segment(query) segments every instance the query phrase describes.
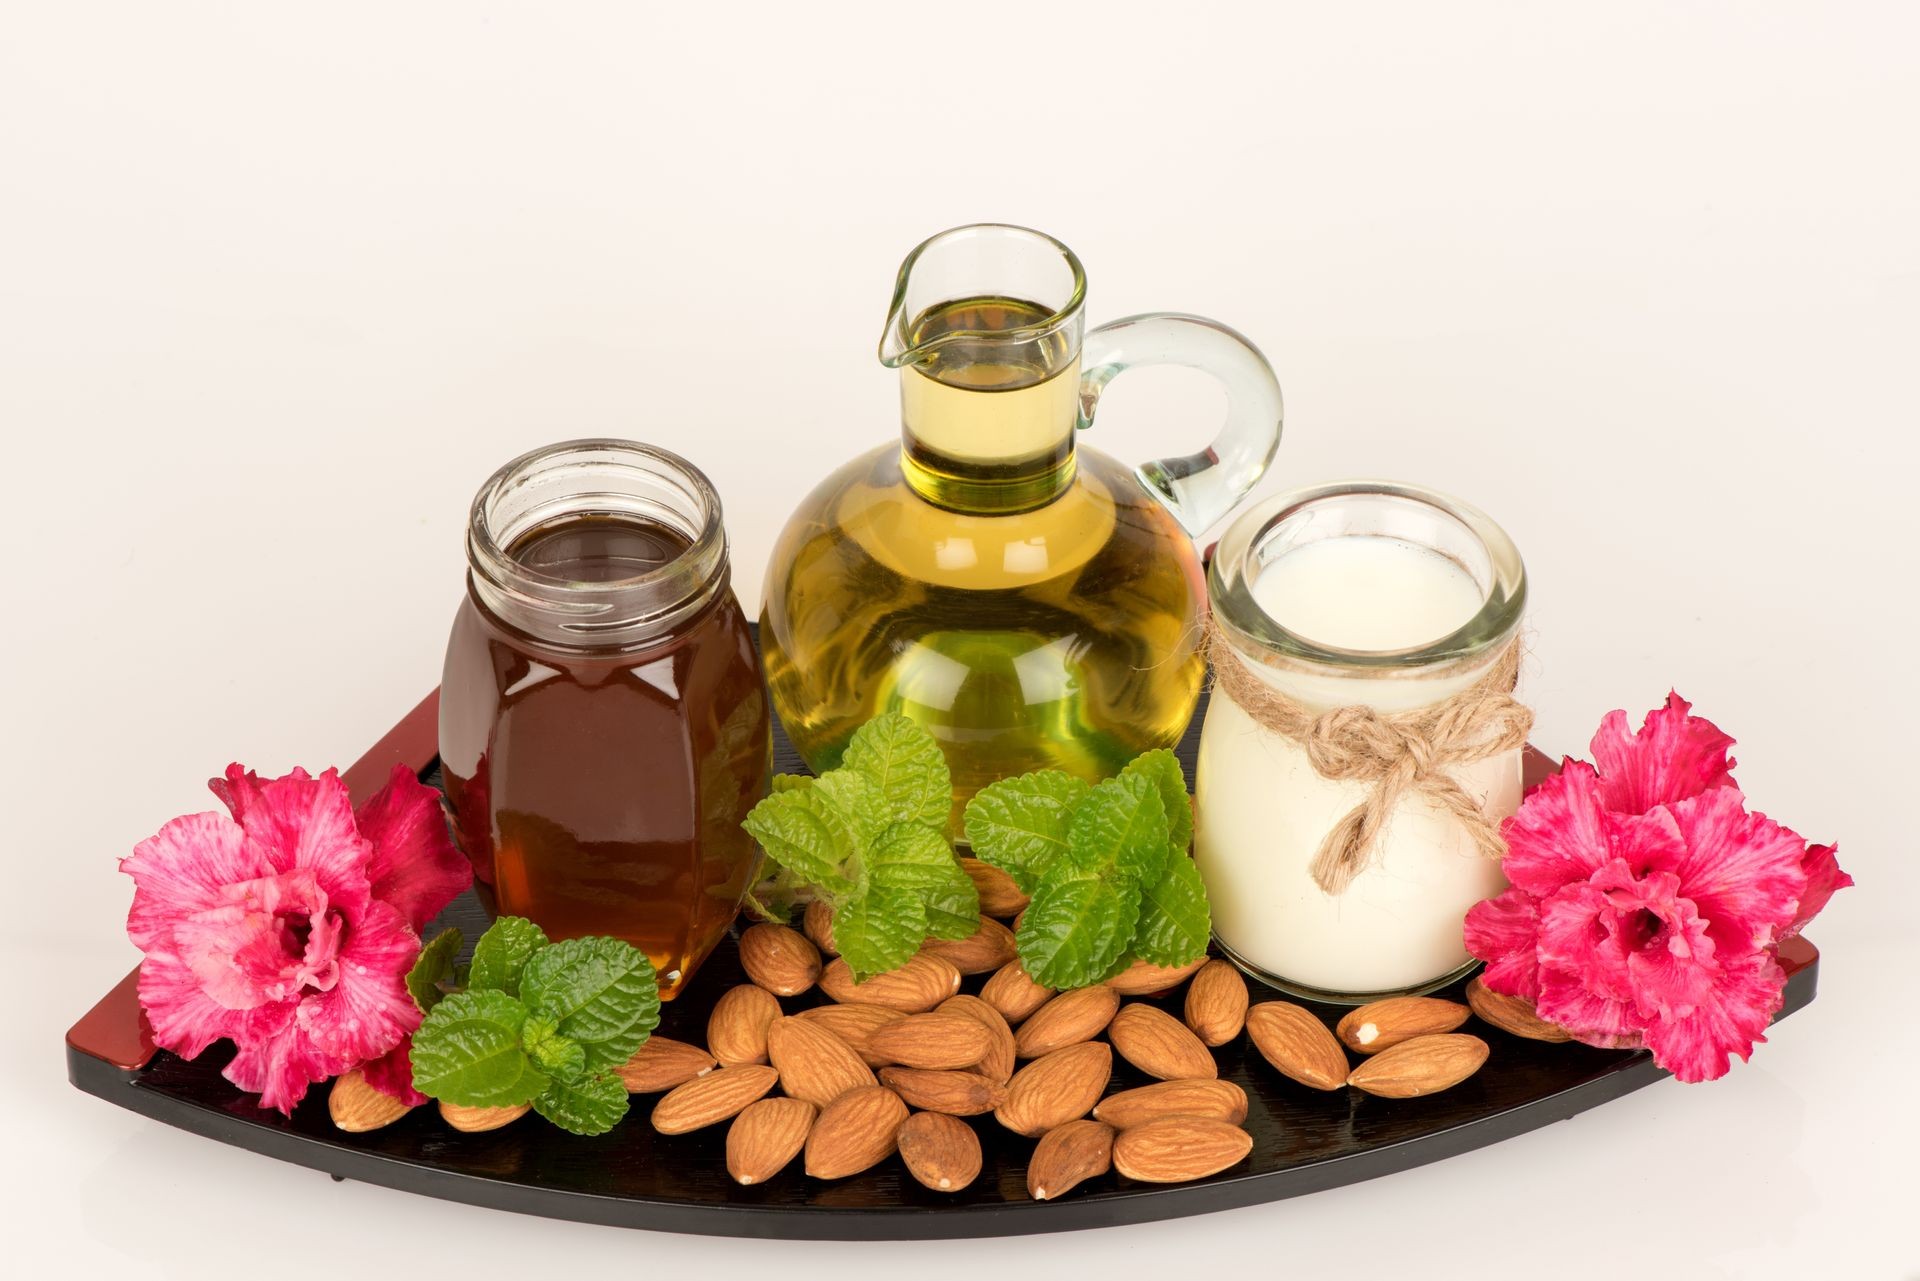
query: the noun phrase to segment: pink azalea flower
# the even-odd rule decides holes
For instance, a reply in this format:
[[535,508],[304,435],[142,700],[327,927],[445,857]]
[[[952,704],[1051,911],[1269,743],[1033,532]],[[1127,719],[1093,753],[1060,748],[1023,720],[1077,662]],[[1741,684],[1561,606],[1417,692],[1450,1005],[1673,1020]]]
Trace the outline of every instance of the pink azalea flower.
[[1731,774],[1733,740],[1674,694],[1633,733],[1622,711],[1608,714],[1590,746],[1597,766],[1572,759],[1530,795],[1502,830],[1510,848],[1503,864],[1511,889],[1470,909],[1464,926],[1468,950],[1488,964],[1482,979],[1491,990],[1532,1000],[1539,1015],[1593,1046],[1650,1048],[1657,1062],[1683,1081],[1713,1080],[1728,1071],[1731,1055],[1747,1058],[1782,1002],[1785,977],[1770,949],[1802,928],[1838,890],[1854,883],[1837,865],[1834,846],[1811,846],[1792,831],[1749,809]]
[[[232,1040],[238,1050],[224,1074],[266,1106],[289,1113],[309,1086],[400,1048],[422,1018],[403,984],[420,948],[419,929],[469,884],[470,871],[449,840],[437,795],[402,765],[357,815],[335,770],[314,778],[302,770],[265,782],[235,764],[210,786],[229,809],[176,818],[120,864],[137,884],[127,932],[143,953],[138,990],[157,1044],[191,1060],[218,1039]],[[392,1072],[382,1076],[401,1097]]]

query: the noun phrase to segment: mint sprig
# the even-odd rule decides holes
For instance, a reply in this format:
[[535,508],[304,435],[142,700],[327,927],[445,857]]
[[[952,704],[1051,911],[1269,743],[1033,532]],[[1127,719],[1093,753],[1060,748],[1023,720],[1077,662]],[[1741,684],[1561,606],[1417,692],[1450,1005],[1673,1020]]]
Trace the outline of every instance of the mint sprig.
[[919,725],[901,714],[884,714],[855,732],[838,767],[810,780],[794,776],[775,776],[772,794],[758,804],[742,824],[781,870],[762,908],[771,914],[781,909],[781,886],[805,885],[831,908],[835,942],[857,981],[905,965],[928,937],[965,938],[980,927],[976,888],[959,865],[944,833],[952,802],[951,774],[937,743]]
[[458,931],[447,931],[425,946],[408,984],[426,1015],[412,1038],[411,1062],[415,1087],[432,1098],[460,1106],[507,1107],[528,1104],[554,1124],[583,1136],[606,1132],[626,1114],[627,1094],[614,1069],[625,1063],[650,1034],[660,1018],[657,978],[645,954],[618,940],[592,937],[551,944],[540,929],[522,918],[501,917],[477,942],[464,991],[443,994],[460,941]]
[[997,782],[979,792],[967,806],[964,825],[975,856],[1009,874],[1032,899],[1015,938],[1023,966],[1037,982],[1061,989],[1097,984],[1138,958],[1160,965],[1181,965],[1204,956],[1211,926],[1206,892],[1188,850],[1193,835],[1192,814],[1179,763],[1170,751],[1160,750],[1141,754],[1116,776],[1092,787],[1059,771],[1045,770]]

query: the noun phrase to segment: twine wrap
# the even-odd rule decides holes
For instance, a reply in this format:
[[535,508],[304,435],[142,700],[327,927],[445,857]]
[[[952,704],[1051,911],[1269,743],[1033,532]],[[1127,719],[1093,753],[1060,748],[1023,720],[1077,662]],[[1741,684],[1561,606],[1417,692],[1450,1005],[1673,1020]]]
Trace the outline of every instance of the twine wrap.
[[1404,797],[1419,797],[1438,811],[1455,819],[1484,857],[1500,858],[1507,845],[1478,802],[1452,778],[1451,769],[1519,748],[1526,742],[1534,714],[1513,697],[1522,650],[1517,640],[1509,643],[1476,683],[1431,706],[1387,714],[1365,705],[1342,706],[1316,714],[1257,677],[1216,626],[1209,626],[1208,649],[1214,681],[1259,725],[1298,744],[1321,778],[1359,782],[1372,790],[1326,834],[1309,870],[1315,881],[1328,895],[1340,895],[1366,867],[1389,816]]

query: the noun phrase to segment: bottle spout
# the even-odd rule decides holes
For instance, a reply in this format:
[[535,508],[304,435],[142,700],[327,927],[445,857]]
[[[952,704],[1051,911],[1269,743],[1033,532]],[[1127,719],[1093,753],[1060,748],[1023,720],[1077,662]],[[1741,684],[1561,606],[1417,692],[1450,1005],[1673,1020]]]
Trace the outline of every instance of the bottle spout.
[[[1044,233],[1006,224],[974,224],[944,231],[919,244],[901,264],[878,349],[880,363],[893,369],[930,363],[944,349],[960,344],[1033,344],[1068,336],[1077,351],[1086,284],[1081,263],[1065,245]],[[944,304],[974,301],[1012,303],[1012,307],[943,308]],[[937,310],[942,313],[941,323],[926,323]]]

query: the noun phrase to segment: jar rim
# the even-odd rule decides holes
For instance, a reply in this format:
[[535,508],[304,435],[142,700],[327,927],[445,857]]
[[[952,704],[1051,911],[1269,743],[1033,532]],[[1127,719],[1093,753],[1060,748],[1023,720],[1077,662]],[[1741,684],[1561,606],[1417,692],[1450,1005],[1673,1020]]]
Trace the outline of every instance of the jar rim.
[[[1300,488],[1272,496],[1240,513],[1220,539],[1208,568],[1209,598],[1216,624],[1238,650],[1271,665],[1343,669],[1352,673],[1375,676],[1428,674],[1485,658],[1512,638],[1524,613],[1528,588],[1524,562],[1508,533],[1477,507],[1431,488],[1392,481],[1350,480]],[[1458,562],[1460,558],[1414,532],[1422,521],[1466,535],[1485,557],[1479,572],[1463,564],[1482,592],[1482,604],[1472,617],[1442,636],[1400,648],[1350,648],[1322,642],[1286,627],[1258,603],[1251,592],[1268,548],[1324,512],[1359,506],[1419,517],[1373,535],[1398,538]],[[1329,528],[1300,543],[1324,537],[1356,536],[1356,531]]]
[[[570,648],[620,646],[655,639],[704,606],[726,579],[727,552],[721,503],[708,477],[683,457],[657,446],[616,438],[585,438],[554,443],[525,452],[497,469],[478,490],[470,508],[466,543],[471,581],[482,603],[503,621],[540,640]],[[688,545],[665,563],[637,575],[603,580],[577,580],[528,566],[510,554],[515,540],[532,528],[560,517],[593,514],[653,521],[686,537]]]

